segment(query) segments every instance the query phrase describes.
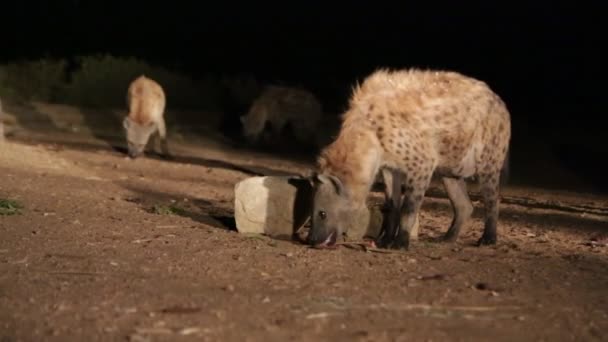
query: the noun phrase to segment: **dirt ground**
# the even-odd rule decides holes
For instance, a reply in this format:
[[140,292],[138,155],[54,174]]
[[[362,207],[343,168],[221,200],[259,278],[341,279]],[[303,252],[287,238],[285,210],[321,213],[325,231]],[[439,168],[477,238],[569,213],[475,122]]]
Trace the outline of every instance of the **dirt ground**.
[[[476,202],[476,213],[456,244],[432,242],[448,228],[452,212],[440,187],[430,190],[421,214],[420,239],[408,252],[382,253],[344,247],[333,250],[312,249],[298,242],[237,234],[233,218],[234,184],[240,180],[259,174],[304,174],[313,167],[310,162],[283,159],[230,146],[211,134],[204,137],[173,130],[171,146],[177,159],[170,161],[153,156],[129,161],[116,145],[124,145],[112,119],[107,122],[108,130],[103,131],[104,113],[84,113],[74,108],[41,104],[30,107],[6,106],[9,136],[0,147],[0,199],[13,199],[24,206],[16,215],[0,216],[0,341],[389,341],[608,341],[608,197],[590,194],[510,186],[503,191],[497,246],[473,247],[482,230],[480,203]],[[100,125],[90,128],[96,117]]]

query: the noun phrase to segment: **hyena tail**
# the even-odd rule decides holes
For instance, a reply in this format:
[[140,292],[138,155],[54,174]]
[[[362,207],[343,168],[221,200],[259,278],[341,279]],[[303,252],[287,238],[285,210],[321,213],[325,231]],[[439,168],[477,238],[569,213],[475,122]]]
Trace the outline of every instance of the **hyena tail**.
[[500,185],[503,186],[507,184],[509,180],[510,174],[510,147],[507,151],[503,164],[500,175]]

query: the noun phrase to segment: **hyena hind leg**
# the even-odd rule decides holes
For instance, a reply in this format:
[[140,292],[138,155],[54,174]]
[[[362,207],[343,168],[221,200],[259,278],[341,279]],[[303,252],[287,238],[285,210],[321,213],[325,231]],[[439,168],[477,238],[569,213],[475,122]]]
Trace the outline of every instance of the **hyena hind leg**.
[[462,226],[468,221],[472,214],[474,209],[468,194],[466,183],[462,178],[455,179],[455,178],[444,177],[442,180],[450,201],[453,211],[453,220],[448,230],[441,240],[447,242],[455,242],[459,236]]
[[499,212],[499,184],[500,172],[491,173],[480,175],[479,182],[482,197],[484,205],[485,215],[484,230],[482,236],[477,243],[478,246],[485,245],[492,245],[497,243],[497,227]]
[[167,138],[165,121],[162,117],[159,121],[158,126],[158,133],[157,138],[160,149],[165,158],[172,158],[172,156],[169,150],[168,142]]

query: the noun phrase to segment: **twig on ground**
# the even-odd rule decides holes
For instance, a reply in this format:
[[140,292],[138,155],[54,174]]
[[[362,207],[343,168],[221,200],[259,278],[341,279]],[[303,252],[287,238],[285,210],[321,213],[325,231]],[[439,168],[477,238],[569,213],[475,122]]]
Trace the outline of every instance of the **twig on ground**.
[[105,275],[105,273],[94,272],[78,271],[47,271],[46,273],[54,275],[64,275],[83,276],[96,276]]
[[[366,252],[372,252],[388,254],[404,254],[404,252],[403,251],[384,249],[377,248],[372,246],[369,242],[363,241],[357,242],[354,241],[350,242],[341,242],[334,244],[337,246],[342,246],[353,249],[358,249],[362,250]],[[355,248],[355,247],[359,247],[360,248]]]

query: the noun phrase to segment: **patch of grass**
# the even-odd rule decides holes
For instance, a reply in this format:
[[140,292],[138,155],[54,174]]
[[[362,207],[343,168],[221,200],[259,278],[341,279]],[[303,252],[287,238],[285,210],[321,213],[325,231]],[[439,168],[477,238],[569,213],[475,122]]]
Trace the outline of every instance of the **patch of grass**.
[[158,215],[178,215],[183,216],[187,214],[187,211],[180,207],[172,204],[173,205],[159,205],[157,204],[152,207],[150,211],[151,212]]
[[0,216],[8,216],[13,215],[20,214],[23,207],[19,202],[12,200],[4,199],[0,199]]

